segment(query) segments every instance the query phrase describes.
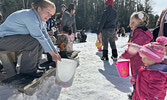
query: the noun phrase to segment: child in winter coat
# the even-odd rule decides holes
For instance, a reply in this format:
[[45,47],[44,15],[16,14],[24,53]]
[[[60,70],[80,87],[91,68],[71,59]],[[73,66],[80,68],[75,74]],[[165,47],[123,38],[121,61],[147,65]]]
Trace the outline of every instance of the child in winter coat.
[[[127,42],[132,43],[134,43],[142,46],[143,45],[148,44],[146,43],[150,43],[150,42],[153,38],[153,36],[149,29],[146,28],[148,27],[146,27],[148,23],[149,19],[147,14],[141,11],[139,12],[135,12],[131,15],[130,19],[130,23],[129,25],[131,29],[131,33],[129,37],[129,41]],[[130,54],[128,51],[128,47],[125,51],[119,58],[124,59],[128,59],[130,60],[131,72],[132,77],[131,78],[131,83],[133,80],[134,82],[138,73],[138,71],[143,64],[143,63],[140,56],[139,57],[139,53],[135,54],[136,55]],[[135,83],[133,84],[134,86],[135,88]],[[130,97],[131,99],[131,96]]]
[[132,100],[164,100],[165,96],[166,96],[167,82],[167,64],[163,63],[162,62],[163,59],[165,55],[165,46],[167,43],[167,38],[163,36],[161,36],[156,39],[156,42],[154,42],[147,44],[143,46],[138,50],[139,54],[141,57],[144,64],[145,65],[141,67],[138,73],[138,75],[136,81],[136,87],[133,94]]

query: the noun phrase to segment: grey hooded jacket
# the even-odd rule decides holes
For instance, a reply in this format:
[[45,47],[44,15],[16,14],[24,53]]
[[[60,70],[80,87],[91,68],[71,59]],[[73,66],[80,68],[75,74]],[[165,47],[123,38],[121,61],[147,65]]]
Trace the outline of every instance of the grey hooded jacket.
[[62,21],[60,27],[60,32],[63,32],[63,29],[65,26],[71,28],[72,33],[75,33],[76,31],[76,24],[75,15],[73,14],[74,15],[71,14],[67,11],[66,10],[63,14]]

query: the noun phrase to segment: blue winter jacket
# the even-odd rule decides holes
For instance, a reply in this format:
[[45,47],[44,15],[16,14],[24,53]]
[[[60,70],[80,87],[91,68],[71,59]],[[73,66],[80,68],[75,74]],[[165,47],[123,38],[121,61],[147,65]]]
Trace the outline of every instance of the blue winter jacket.
[[13,35],[19,35],[17,34],[23,35],[30,34],[33,38],[37,39],[43,48],[45,52],[49,52],[56,51],[56,49],[47,32],[46,27],[46,23],[41,20],[39,15],[35,9],[26,9],[24,10],[20,10],[15,12],[8,16],[4,23],[0,25],[0,37],[3,37]]

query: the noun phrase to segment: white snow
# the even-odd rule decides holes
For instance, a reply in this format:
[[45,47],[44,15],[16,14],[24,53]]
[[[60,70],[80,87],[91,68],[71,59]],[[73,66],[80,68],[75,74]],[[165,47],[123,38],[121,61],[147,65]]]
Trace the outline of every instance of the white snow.
[[[118,73],[112,60],[111,59],[108,61],[104,61],[104,62],[100,60],[100,55],[101,57],[102,53],[97,51],[97,49],[95,46],[96,38],[96,34],[90,33],[86,34],[88,35],[87,42],[83,43],[75,43],[74,46],[74,50],[80,50],[79,57],[78,56],[79,65],[76,70],[76,71],[72,86],[68,88],[62,88],[56,85],[55,82],[55,77],[53,76],[48,78],[38,87],[36,89],[35,93],[31,96],[26,95],[22,93],[20,93],[16,90],[5,87],[0,86],[0,100],[128,100],[128,99],[127,95],[131,93],[132,89],[132,87],[130,83],[129,82],[129,77],[123,78],[119,77]],[[118,50],[119,55],[123,52],[125,48],[119,48],[126,43],[127,43],[128,37],[119,37],[119,38],[116,42]],[[109,58],[111,55],[111,50],[109,46]]]

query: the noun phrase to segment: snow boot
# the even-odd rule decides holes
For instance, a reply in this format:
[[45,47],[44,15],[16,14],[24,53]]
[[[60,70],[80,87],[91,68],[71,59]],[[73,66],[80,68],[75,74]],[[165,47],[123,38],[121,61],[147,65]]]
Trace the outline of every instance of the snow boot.
[[108,60],[108,50],[103,50],[103,57],[102,55],[101,60],[106,61]]
[[111,60],[112,58],[115,63],[117,60],[118,54],[117,53],[117,49],[112,49],[112,53]]
[[128,94],[128,99],[131,100],[132,100],[133,92],[130,94]]
[[132,95],[130,93],[128,96],[128,100],[132,100]]

